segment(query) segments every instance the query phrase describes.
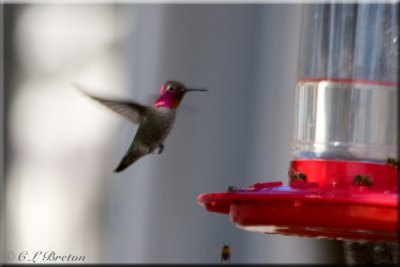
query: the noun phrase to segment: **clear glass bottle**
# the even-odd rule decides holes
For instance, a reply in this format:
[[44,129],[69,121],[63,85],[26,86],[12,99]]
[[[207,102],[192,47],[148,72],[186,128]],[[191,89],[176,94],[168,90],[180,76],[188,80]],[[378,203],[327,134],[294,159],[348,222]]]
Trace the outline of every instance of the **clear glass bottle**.
[[295,113],[293,131],[292,150],[294,159],[333,159],[378,162],[382,162],[390,158],[398,158],[398,78],[399,6],[395,4],[319,4],[317,5],[305,5],[303,12],[302,30],[300,47],[298,80],[295,95]]

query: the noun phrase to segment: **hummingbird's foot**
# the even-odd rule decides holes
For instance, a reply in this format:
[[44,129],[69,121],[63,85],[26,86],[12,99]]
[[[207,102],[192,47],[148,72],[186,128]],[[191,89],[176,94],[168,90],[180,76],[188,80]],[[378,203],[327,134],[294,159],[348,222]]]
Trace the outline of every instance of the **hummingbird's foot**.
[[151,147],[149,148],[149,152],[147,153],[151,154],[149,153],[154,154],[154,149],[155,148]]
[[162,153],[164,149],[164,145],[162,143],[159,147],[158,154],[161,154]]

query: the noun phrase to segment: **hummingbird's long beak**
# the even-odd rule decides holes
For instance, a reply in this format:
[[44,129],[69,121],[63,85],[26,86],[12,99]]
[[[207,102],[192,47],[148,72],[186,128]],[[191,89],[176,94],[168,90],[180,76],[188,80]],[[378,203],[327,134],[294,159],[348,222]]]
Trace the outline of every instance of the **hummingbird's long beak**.
[[186,92],[197,91],[209,91],[206,89],[200,89],[190,88],[186,88],[185,90],[185,94]]

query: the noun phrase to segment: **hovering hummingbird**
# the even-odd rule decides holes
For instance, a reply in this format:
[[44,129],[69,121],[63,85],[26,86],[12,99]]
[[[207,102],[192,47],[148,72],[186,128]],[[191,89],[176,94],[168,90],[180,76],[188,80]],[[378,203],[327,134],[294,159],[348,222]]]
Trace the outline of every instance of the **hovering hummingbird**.
[[[129,148],[122,159],[115,172],[121,172],[140,158],[148,154],[153,153],[158,147],[158,154],[161,154],[164,148],[164,141],[171,130],[175,119],[176,111],[185,93],[195,91],[208,91],[205,89],[190,89],[185,87],[182,83],[175,81],[167,81],[162,86],[160,90],[160,95],[152,106],[145,106],[135,102],[109,100],[86,94],[93,99],[108,107],[115,112],[125,117],[134,123],[139,124],[136,134]],[[74,84],[78,89],[80,87]]]

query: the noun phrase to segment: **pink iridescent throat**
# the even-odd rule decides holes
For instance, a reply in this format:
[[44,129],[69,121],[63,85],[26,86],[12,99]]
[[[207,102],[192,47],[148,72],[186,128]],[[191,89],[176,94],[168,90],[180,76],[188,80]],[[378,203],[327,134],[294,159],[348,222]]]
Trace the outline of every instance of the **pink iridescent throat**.
[[162,95],[154,102],[154,106],[157,107],[162,107],[177,108],[179,104],[179,101],[171,94],[166,93]]

